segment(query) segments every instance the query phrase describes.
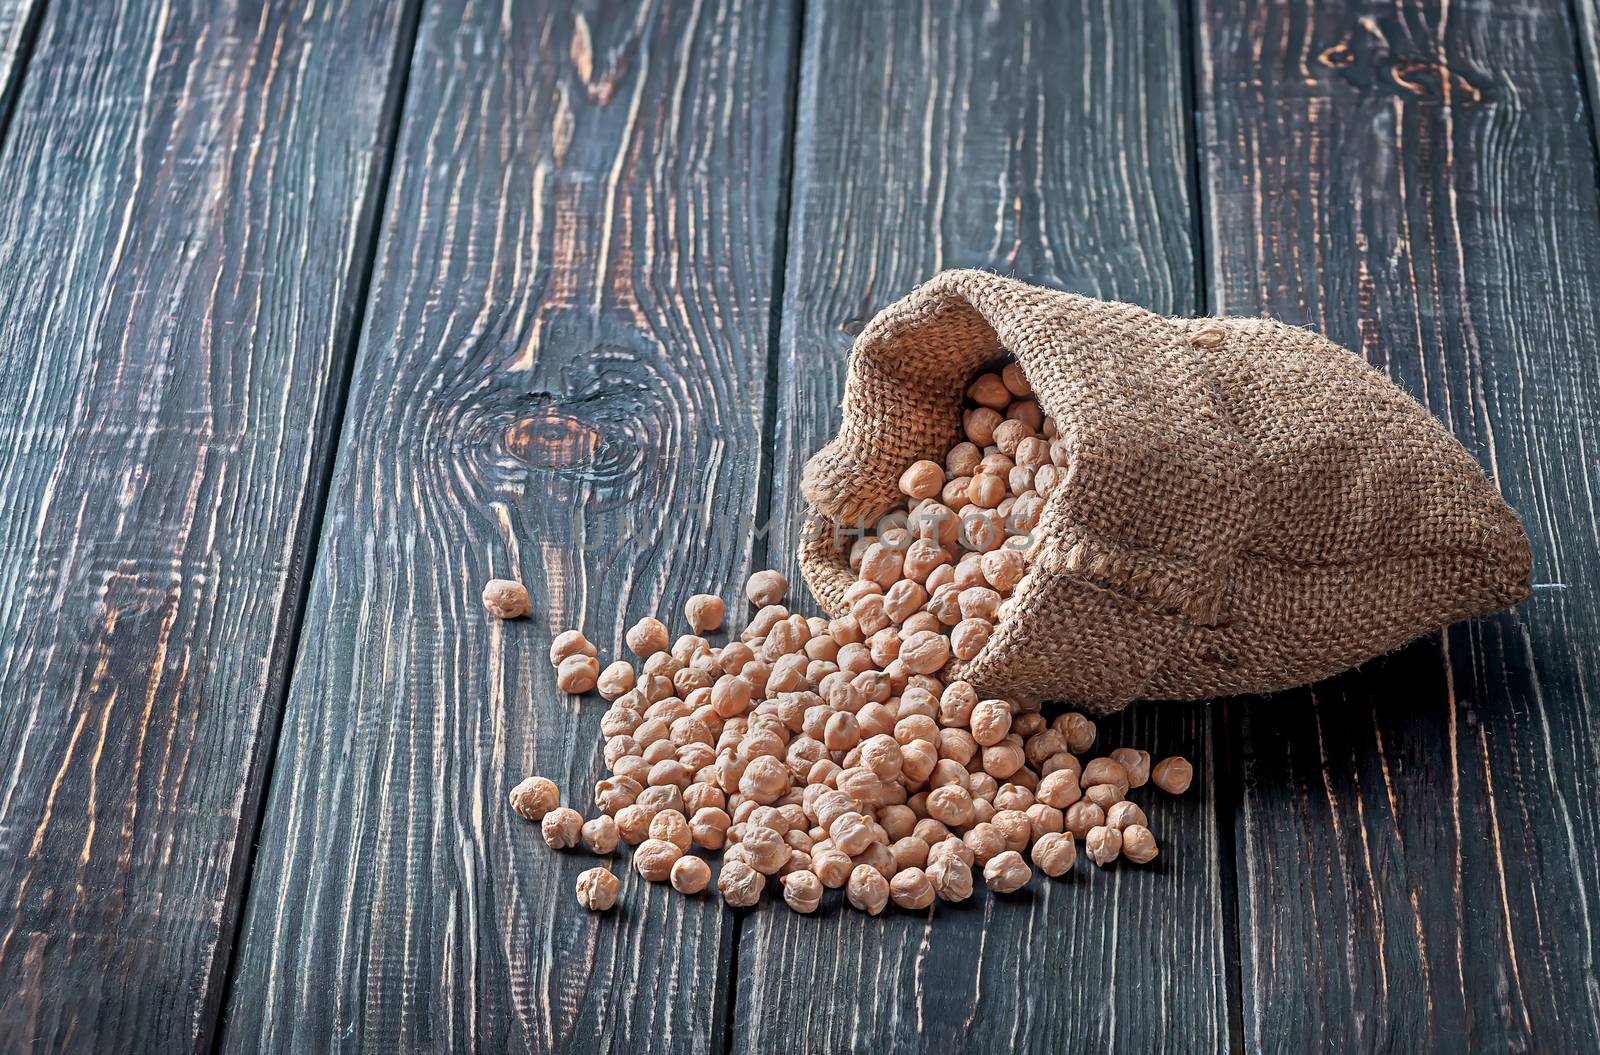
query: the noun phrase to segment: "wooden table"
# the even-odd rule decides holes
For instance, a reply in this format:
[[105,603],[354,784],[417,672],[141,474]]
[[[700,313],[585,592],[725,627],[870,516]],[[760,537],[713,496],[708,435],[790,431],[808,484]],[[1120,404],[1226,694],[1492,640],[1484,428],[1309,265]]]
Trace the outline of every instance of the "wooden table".
[[[1595,0],[1097,0],[890,3],[694,0],[571,6],[551,0],[0,1],[0,1051],[751,1051],[1592,1051],[1600,1047],[1598,729],[1600,528],[1600,203],[1594,107],[1600,27]],[[582,796],[600,768],[596,706],[557,694],[543,653],[554,631],[580,625],[613,654],[623,624],[770,563],[792,571],[800,465],[834,428],[846,348],[867,317],[926,276],[970,265],[1172,313],[1267,314],[1321,330],[1370,360],[1447,422],[1525,518],[1535,555],[1533,598],[1305,691],[1207,706],[1140,705],[1104,725],[1106,739],[1194,757],[1198,789],[1159,811],[1163,858],[922,914],[739,912],[625,879],[621,912],[583,914],[570,894],[586,856],[550,853],[503,802],[510,783],[537,770]],[[486,621],[475,594],[495,574],[523,577],[539,606],[522,626]]]

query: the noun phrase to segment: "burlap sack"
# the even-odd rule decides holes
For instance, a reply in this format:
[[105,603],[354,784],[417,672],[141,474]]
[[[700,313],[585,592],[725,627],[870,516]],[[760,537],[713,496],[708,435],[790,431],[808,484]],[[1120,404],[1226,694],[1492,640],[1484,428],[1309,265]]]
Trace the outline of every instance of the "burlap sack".
[[1049,498],[1035,535],[1032,569],[1017,590],[1012,608],[979,655],[944,672],[968,680],[983,694],[1019,700],[1059,700],[1104,713],[1137,698],[1188,699],[1273,691],[1320,679],[1394,648],[1445,623],[1520,602],[1529,592],[1530,550],[1522,525],[1468,453],[1433,417],[1364,361],[1314,333],[1261,318],[1167,319],[1137,307],[1048,290],[978,271],[947,271],[879,313],[856,340],[850,361],[840,432],[806,466],[802,488],[813,509],[800,557],[811,591],[835,615],[852,577],[836,527],[872,522],[902,501],[897,477],[914,459],[941,459],[959,433],[964,385],[974,371],[1003,353],[1012,353],[1072,450],[1065,482]]

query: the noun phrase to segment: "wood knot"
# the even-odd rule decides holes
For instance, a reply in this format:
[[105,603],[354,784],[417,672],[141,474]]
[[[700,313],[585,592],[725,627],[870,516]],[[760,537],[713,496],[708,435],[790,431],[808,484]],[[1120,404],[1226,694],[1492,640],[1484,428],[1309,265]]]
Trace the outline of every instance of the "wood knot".
[[521,461],[538,468],[565,470],[580,468],[592,463],[602,444],[601,432],[592,425],[562,411],[558,406],[546,405],[530,415],[514,421],[505,431],[503,441],[507,451]]

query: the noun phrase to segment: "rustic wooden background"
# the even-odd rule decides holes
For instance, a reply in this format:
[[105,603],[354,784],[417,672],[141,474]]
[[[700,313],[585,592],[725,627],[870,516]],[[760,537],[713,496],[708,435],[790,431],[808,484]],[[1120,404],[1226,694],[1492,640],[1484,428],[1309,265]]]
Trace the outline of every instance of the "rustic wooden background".
[[[1600,180],[1597,0],[923,0],[644,0],[638,4],[520,0],[0,0],[0,1052],[1036,1050],[1587,1052],[1599,1049],[1600,605],[1587,589],[1600,567]],[[771,903],[744,913],[625,880],[622,911],[592,917],[571,901],[582,856],[552,854],[502,804],[509,783],[535,769],[579,790],[598,773],[597,711],[556,693],[543,655],[551,633],[577,625],[613,652],[621,624],[771,563],[791,569],[799,466],[832,429],[848,341],[874,310],[948,266],[978,266],[1167,312],[1267,314],[1316,328],[1367,357],[1453,428],[1523,516],[1534,546],[1536,591],[1520,609],[1458,626],[1332,682],[1271,699],[1133,707],[1105,735],[1196,758],[1197,789],[1158,818],[1166,850],[1157,868],[1078,872],[1029,896],[871,919],[843,910],[804,920]],[[484,620],[474,597],[483,578],[514,572],[535,588],[536,619],[511,627]]]

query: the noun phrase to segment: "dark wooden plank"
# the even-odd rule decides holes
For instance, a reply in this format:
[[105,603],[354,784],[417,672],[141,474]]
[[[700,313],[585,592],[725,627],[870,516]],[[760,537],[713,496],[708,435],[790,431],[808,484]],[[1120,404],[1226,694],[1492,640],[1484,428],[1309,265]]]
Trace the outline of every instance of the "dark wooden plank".
[[28,48],[44,9],[44,0],[0,0],[0,131],[6,127],[25,68]]
[[342,2],[217,5],[59,3],[46,14],[0,160],[0,663],[0,1048],[33,1051],[153,1051],[207,1046],[215,1020],[282,686],[338,386],[350,345],[356,280],[370,244],[403,6]]
[[[808,6],[800,91],[791,237],[781,338],[780,427],[773,488],[774,550],[790,568],[800,511],[799,466],[835,429],[849,336],[876,310],[945,266],[985,266],[1041,282],[1181,313],[1195,310],[1184,92],[1183,23],[1177,2],[859,4],[815,0]],[[799,918],[778,902],[748,916],[741,934],[734,1047],[740,1050],[851,1051],[1219,1048],[1228,1046],[1219,846],[1210,784],[1201,780],[1188,798],[1158,803],[1151,815],[1167,847],[1159,868],[1096,871],[1085,861],[1070,881],[1035,880],[1031,897],[996,899],[982,892],[963,906],[937,905],[933,916],[892,911],[875,920],[841,906]],[[1145,705],[1103,724],[1108,748],[1124,742],[1192,756],[1201,774],[1211,773],[1210,721],[1205,708]]]
[[1600,113],[1595,110],[1595,100],[1600,97],[1600,0],[1572,0],[1580,42],[1580,55],[1584,70],[1586,96],[1585,101],[1595,132],[1597,143],[1600,143]]
[[1253,1050],[1410,1051],[1594,1051],[1600,1044],[1594,905],[1599,905],[1596,700],[1600,697],[1600,608],[1586,583],[1600,563],[1592,425],[1599,409],[1600,213],[1589,124],[1566,6],[1561,0],[1307,4],[1205,0],[1198,9],[1206,219],[1215,309],[1310,324],[1365,355],[1440,416],[1478,457],[1530,528],[1537,588],[1527,605],[1464,625],[1315,689],[1235,709],[1244,784],[1238,816],[1245,1042]]
[[[644,884],[616,858],[625,886],[618,912],[593,916],[575,904],[573,881],[595,858],[551,851],[505,804],[508,788],[531,771],[552,777],[585,812],[601,768],[598,702],[558,694],[546,656],[553,632],[581,625],[608,656],[618,654],[626,622],[655,611],[676,621],[689,594],[742,584],[758,505],[768,343],[794,17],[776,6],[709,0],[695,4],[429,4],[422,23],[351,404],[264,830],[225,1041],[234,1050],[709,1050],[721,1036],[731,918],[716,897],[687,898]],[[484,579],[509,573],[524,579],[537,601],[533,620],[507,625],[486,618],[477,599]]]

